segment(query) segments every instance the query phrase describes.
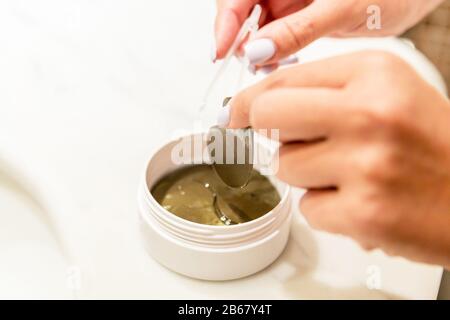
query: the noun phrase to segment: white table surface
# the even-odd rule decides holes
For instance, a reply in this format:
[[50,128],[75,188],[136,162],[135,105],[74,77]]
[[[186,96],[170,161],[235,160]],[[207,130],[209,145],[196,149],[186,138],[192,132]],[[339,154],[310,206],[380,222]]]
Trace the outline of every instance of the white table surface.
[[[380,252],[366,253],[349,239],[313,231],[302,222],[299,213],[295,215],[291,238],[283,255],[267,269],[251,277],[230,282],[206,282],[185,278],[165,269],[146,255],[139,241],[136,195],[145,164],[152,150],[179,128],[190,130],[203,92],[215,69],[209,62],[209,49],[214,11],[213,1],[85,0],[2,0],[0,5],[0,168],[6,173],[0,176],[0,224],[8,236],[0,236],[0,297],[71,297],[70,288],[81,298],[202,298],[206,299],[235,298],[311,299],[316,298],[436,298],[442,269],[410,262],[400,258],[388,258]],[[395,51],[414,62],[411,48],[394,39],[379,40],[322,41],[299,54],[303,61],[366,47],[380,47]],[[431,81],[439,82],[429,66],[418,66]],[[366,284],[379,279],[380,290],[370,290]],[[70,262],[64,252],[71,252]]]

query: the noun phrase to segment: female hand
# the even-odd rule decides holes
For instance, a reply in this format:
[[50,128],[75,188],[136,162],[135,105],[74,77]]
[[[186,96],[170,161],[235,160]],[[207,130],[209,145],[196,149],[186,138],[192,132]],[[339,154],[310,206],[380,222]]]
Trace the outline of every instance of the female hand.
[[380,248],[392,255],[399,255],[416,260],[450,267],[450,101],[429,85],[404,61],[388,53],[370,51],[351,54],[277,71],[261,82],[243,91],[232,99],[228,127],[233,128],[251,126],[256,129],[279,129],[281,142],[278,177],[292,186],[308,189],[300,204],[301,211],[313,227],[353,237],[366,249]]
[[[263,26],[245,48],[245,53],[253,66],[258,66],[272,64],[296,52],[318,38],[328,35],[343,37],[397,35],[403,32],[415,24],[444,0],[377,0],[375,8],[373,0],[267,0],[263,1],[255,0],[217,0],[218,11],[215,23],[215,46],[212,52],[212,61],[223,58],[233,41],[241,25],[255,4],[260,3],[263,7],[263,15],[260,24]],[[367,22],[376,11],[371,10],[379,8],[381,28],[369,30]]]

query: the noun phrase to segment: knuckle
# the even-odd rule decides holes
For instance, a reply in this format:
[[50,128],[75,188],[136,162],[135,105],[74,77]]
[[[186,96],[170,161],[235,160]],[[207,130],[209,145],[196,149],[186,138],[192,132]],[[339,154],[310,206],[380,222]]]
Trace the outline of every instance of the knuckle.
[[353,120],[352,122],[356,130],[367,132],[367,131],[382,132],[394,135],[407,125],[408,121],[407,120],[409,107],[412,103],[410,97],[406,96],[400,96],[395,93],[380,99],[373,99],[374,101],[367,102],[366,107],[358,108],[353,112]]
[[373,107],[376,118],[379,125],[386,130],[390,132],[395,132],[399,129],[404,127],[407,123],[408,114],[410,113],[410,110],[414,103],[414,97],[406,92],[399,93],[399,92],[390,90],[387,94],[384,99],[381,99],[377,106],[378,107]]
[[291,47],[294,47],[298,49],[302,48],[313,41],[315,39],[316,31],[316,27],[315,22],[311,19],[304,17],[301,19],[281,20],[282,25],[284,31],[285,29],[286,37],[283,39],[290,39]]
[[[407,119],[411,113],[418,96],[411,90],[402,90],[402,88],[411,84],[404,81],[406,77],[402,76],[405,72],[409,73],[412,69],[404,60],[394,54],[378,51],[370,51],[363,56],[364,64],[368,69],[369,81],[377,81],[379,84],[377,93],[373,91],[373,87],[367,87],[362,89],[365,102],[364,107],[359,107],[356,111],[360,119],[359,123],[365,126],[375,126],[379,129],[395,129],[403,126],[408,123]],[[394,83],[398,90],[392,90]],[[415,77],[407,77],[414,80]]]
[[401,157],[398,151],[388,146],[382,146],[380,147],[375,147],[369,148],[369,150],[365,152],[361,152],[357,161],[357,170],[359,170],[359,175],[368,182],[377,184],[392,183],[398,173],[398,168],[401,161]]
[[369,107],[365,107],[363,108],[358,108],[352,112],[352,119],[351,117],[353,127],[358,131],[366,131],[369,129],[377,127],[377,122],[378,124],[379,120],[376,113]]

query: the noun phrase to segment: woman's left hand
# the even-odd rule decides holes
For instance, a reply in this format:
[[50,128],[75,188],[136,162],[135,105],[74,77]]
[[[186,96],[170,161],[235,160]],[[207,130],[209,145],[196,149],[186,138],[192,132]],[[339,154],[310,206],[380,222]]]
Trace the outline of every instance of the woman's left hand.
[[327,231],[351,236],[366,248],[381,248],[390,254],[404,256],[415,260],[450,266],[450,101],[429,85],[406,63],[398,57],[383,52],[361,52],[289,68],[275,72],[260,83],[243,91],[232,99],[229,127],[234,128],[250,126],[256,129],[279,129],[281,138],[279,178],[294,186],[308,189],[300,204],[301,211],[312,226]]

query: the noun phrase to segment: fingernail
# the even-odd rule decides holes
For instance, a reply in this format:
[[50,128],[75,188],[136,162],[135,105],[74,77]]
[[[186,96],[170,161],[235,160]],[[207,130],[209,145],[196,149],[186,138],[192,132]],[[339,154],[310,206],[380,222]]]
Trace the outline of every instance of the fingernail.
[[299,62],[298,57],[294,55],[291,55],[285,58],[280,60],[278,63],[280,66],[294,64]]
[[263,74],[268,74],[274,71],[278,68],[278,65],[276,64],[272,64],[270,65],[264,66],[259,69],[258,68],[258,73],[259,72]]
[[274,42],[271,39],[265,38],[259,39],[249,42],[244,48],[244,53],[250,63],[254,65],[262,63],[268,60],[274,56],[276,50]]
[[217,51],[215,38],[214,36],[211,44],[210,58],[213,63],[215,63],[217,59]]
[[227,127],[230,121],[230,113],[231,107],[230,109],[230,104],[229,104],[220,109],[217,119],[217,125],[221,127]]

